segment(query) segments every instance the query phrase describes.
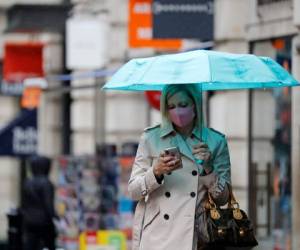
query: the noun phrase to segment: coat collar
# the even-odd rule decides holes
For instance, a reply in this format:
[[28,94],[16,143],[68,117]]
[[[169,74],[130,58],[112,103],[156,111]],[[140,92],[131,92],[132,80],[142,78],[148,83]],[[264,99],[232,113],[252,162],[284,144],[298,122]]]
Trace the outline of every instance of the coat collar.
[[174,129],[172,123],[168,122],[169,123],[162,124],[160,130],[160,136],[161,138],[166,136],[176,131]]
[[[200,142],[201,140],[201,135],[199,126],[195,126],[192,132],[192,135],[198,140],[194,140],[190,138],[189,138],[185,141],[181,135],[175,131],[174,127],[173,127],[172,123],[165,123],[164,126],[161,126],[160,131],[160,137],[163,139],[170,140],[170,145],[173,146],[177,146],[182,154],[186,156],[188,158],[193,161],[195,161],[195,159],[192,153],[192,144],[196,144]],[[203,134],[204,130],[202,127],[202,132]],[[193,143],[188,143],[188,141],[192,142]]]
[[[168,122],[168,123],[163,124],[160,129],[160,137],[162,138],[166,136],[171,134],[172,133],[176,133],[176,132],[172,124],[173,123]],[[196,137],[199,140],[201,140],[201,129],[199,125],[195,126],[192,132],[192,135]],[[204,130],[202,127],[202,132],[203,134]]]

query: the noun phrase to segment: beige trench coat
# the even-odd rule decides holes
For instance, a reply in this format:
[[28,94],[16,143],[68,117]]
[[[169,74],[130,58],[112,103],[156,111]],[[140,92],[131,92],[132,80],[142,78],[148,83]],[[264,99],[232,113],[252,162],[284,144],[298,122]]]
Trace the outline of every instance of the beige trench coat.
[[[193,250],[197,248],[197,238],[194,234],[195,214],[196,207],[200,212],[203,207],[207,196],[207,192],[210,192],[217,203],[223,204],[227,202],[228,196],[228,191],[226,183],[230,183],[230,162],[226,139],[221,133],[211,129],[203,128],[202,132],[204,140],[212,153],[212,163],[214,172],[206,176],[201,176],[198,174],[200,170],[194,160],[192,153],[192,146],[200,142],[199,131],[196,127],[191,136],[185,140],[170,127],[162,129],[159,125],[154,127],[146,129],[142,135],[133,167],[128,189],[132,199],[139,201],[135,213],[133,229],[133,250]],[[160,152],[165,149],[174,146],[178,146],[181,153],[183,168],[172,172],[164,176],[164,180],[160,185],[153,174],[153,166],[157,162]]]

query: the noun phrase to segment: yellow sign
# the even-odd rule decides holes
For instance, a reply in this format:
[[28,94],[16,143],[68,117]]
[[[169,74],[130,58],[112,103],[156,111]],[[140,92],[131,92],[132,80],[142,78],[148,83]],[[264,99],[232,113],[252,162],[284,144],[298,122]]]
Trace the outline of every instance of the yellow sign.
[[101,231],[93,232],[85,232],[81,233],[79,240],[80,244],[80,250],[126,250],[126,238],[125,234],[120,231],[112,230],[99,230]]

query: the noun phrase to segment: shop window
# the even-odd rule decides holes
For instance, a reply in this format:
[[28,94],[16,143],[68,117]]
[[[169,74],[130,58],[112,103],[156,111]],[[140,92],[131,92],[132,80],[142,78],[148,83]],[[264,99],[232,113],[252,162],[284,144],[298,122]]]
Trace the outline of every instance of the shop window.
[[[257,231],[260,236],[265,236],[269,235],[273,240],[274,244],[280,245],[280,249],[289,249],[291,237],[291,164],[291,88],[276,88],[269,91],[274,101],[273,107],[275,112],[272,119],[274,131],[268,135],[273,134],[272,138],[261,135],[258,139],[254,132],[252,152],[253,150],[252,165],[256,166],[254,175],[256,182],[256,197]],[[270,56],[289,72],[291,72],[291,37],[284,37],[263,41],[257,42],[253,44],[253,53],[259,56]],[[259,114],[260,110],[254,108],[252,124],[261,124],[260,120],[263,114]],[[260,145],[264,145],[263,151],[259,152],[254,148]],[[253,106],[257,107],[256,99],[254,97]],[[277,1],[265,1],[261,0],[260,2],[279,2]],[[264,126],[269,126],[265,123]],[[264,152],[262,157],[261,152]]]

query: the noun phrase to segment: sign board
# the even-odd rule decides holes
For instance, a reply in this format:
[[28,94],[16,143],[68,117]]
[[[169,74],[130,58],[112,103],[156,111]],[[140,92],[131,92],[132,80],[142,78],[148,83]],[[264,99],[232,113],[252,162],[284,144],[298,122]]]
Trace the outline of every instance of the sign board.
[[213,40],[213,30],[214,8],[214,0],[153,0],[153,37],[156,39],[163,39],[161,38],[170,39],[170,38],[177,39],[198,39],[202,41],[206,41]]
[[84,232],[80,234],[79,240],[80,246],[79,250],[126,250],[126,238],[123,232],[115,230],[100,230],[96,232]]
[[47,85],[47,81],[43,78],[28,78],[24,80],[24,87],[21,103],[22,108],[33,109],[38,107],[40,102],[40,97],[42,92],[42,88],[46,88],[48,84]]
[[9,156],[28,156],[36,153],[37,147],[37,113],[36,109],[30,110],[26,110],[24,109],[18,116],[5,127],[0,130],[0,142],[1,140],[0,149],[0,155]]
[[21,95],[23,90],[23,82],[25,78],[34,77],[40,77],[44,76],[43,59],[43,49],[44,45],[41,43],[23,43],[7,42],[4,47],[3,73],[3,79],[1,85],[1,89],[2,93],[10,95]]
[[99,69],[105,66],[108,61],[108,37],[109,27],[108,23],[104,19],[98,18],[69,18],[66,23],[66,59],[67,67],[72,70],[75,69],[87,69],[91,70],[95,69]]
[[177,39],[153,39],[152,20],[152,0],[129,0],[129,18],[128,39],[129,47],[134,48],[138,48],[147,47],[161,49],[180,49],[182,45],[182,41]]
[[40,102],[41,90],[41,88],[39,87],[26,87],[23,92],[23,95],[21,100],[21,104],[22,108],[33,109],[38,107]]

